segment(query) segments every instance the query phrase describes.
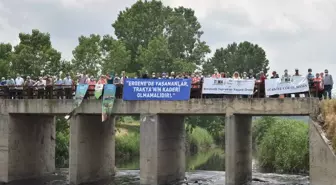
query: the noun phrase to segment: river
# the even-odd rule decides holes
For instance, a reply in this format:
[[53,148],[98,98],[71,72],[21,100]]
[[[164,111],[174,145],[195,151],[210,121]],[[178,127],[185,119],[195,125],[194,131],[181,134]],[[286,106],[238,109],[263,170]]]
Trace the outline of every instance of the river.
[[[225,185],[225,158],[224,152],[220,149],[214,149],[206,152],[201,152],[187,158],[187,172],[185,181],[174,183],[174,185]],[[139,175],[139,158],[137,157],[127,161],[117,161],[116,165],[118,170],[116,177],[112,180],[102,182],[92,183],[89,185],[139,185],[140,178]],[[253,181],[252,185],[309,185],[309,176],[276,174],[272,173],[260,173],[256,167],[256,163],[254,159],[253,164]],[[67,177],[68,169],[61,169],[52,176],[40,181],[13,182],[9,185],[67,185]]]

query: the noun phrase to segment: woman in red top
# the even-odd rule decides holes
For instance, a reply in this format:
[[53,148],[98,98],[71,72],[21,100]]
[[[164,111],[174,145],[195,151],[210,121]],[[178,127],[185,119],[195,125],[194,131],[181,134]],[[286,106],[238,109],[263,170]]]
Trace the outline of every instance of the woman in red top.
[[267,80],[266,76],[262,70],[260,73],[260,81],[261,83],[265,83],[266,78]]
[[217,72],[219,71],[216,69],[215,68],[214,75],[213,73],[212,78],[221,78],[221,74]]
[[191,76],[192,82],[192,88],[199,88],[200,77],[196,76],[194,75],[196,74],[192,74]]
[[103,85],[107,84],[107,80],[105,75],[101,75],[100,79],[98,80],[97,84],[105,84]]
[[221,72],[221,78],[226,78],[226,74],[223,72]]
[[314,81],[314,84],[315,92],[314,96],[316,96],[320,99],[322,99],[323,92],[324,88],[323,80],[319,73],[316,73],[316,76],[313,81]]
[[89,81],[88,82],[89,87],[88,88],[89,94],[91,97],[94,93],[96,82],[96,81],[93,76],[91,76]]

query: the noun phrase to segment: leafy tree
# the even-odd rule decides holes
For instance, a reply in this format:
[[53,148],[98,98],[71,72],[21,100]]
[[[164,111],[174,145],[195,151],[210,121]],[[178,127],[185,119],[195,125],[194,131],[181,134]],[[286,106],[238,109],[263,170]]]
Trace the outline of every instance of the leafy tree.
[[213,57],[207,62],[203,64],[206,73],[212,73],[214,68],[218,69],[221,72],[228,72],[232,74],[236,71],[241,73],[245,71],[248,72],[251,68],[256,74],[263,70],[266,74],[269,69],[269,62],[267,58],[266,59],[266,54],[264,50],[259,46],[246,41],[238,44],[236,43],[229,44],[226,48],[217,49]]
[[173,59],[169,50],[168,42],[166,38],[163,36],[159,36],[154,38],[154,39],[150,41],[147,48],[145,47],[140,46],[139,49],[139,55],[137,59],[137,63],[141,65],[145,69],[149,71],[150,72],[155,71],[153,72],[160,71],[166,71],[171,70],[172,62],[173,64]]
[[103,62],[102,57],[102,55],[101,50],[102,52],[100,41],[101,43],[101,39],[100,35],[92,34],[89,37],[81,36],[78,38],[79,42],[79,44],[73,51],[73,57],[72,64],[77,67],[76,68],[76,72],[86,73],[87,74],[96,75],[99,71],[99,69]]
[[[161,1],[152,0],[154,1],[138,1],[131,7],[119,13],[117,20],[111,25],[114,27],[116,36],[125,43],[127,49],[131,51],[131,63],[127,68],[133,72],[141,70],[176,69],[181,69],[181,64],[184,69],[191,70],[196,68],[196,64],[202,64],[205,56],[210,51],[209,47],[200,39],[203,32],[199,30],[201,27],[192,9],[181,7],[173,9],[169,7],[164,6]],[[147,59],[150,60],[151,64],[157,67],[151,67],[143,62]],[[159,46],[161,44],[162,48],[155,48],[155,46]],[[163,56],[156,56],[163,53]],[[167,64],[163,62],[170,62]],[[160,61],[155,61],[157,59]]]
[[21,33],[19,35],[20,43],[14,47],[14,52],[12,57],[11,70],[23,75],[29,75],[36,76],[41,75],[44,70],[44,74],[50,74],[60,70],[61,53],[53,48],[50,39],[50,33],[43,33],[36,29],[34,29],[31,34]]
[[0,77],[4,77],[7,78],[7,77],[10,73],[9,66],[10,68],[10,62],[12,54],[12,45],[8,43],[9,44],[4,43],[0,43]]
[[83,36],[79,37],[79,45],[74,49],[73,54],[74,58],[71,63],[76,67],[76,72],[83,72],[94,75],[101,72],[105,73],[113,71],[119,71],[126,70],[128,65],[130,61],[130,56],[129,51],[127,51],[124,43],[118,40],[115,40],[112,36],[106,35],[102,37],[99,35],[92,34],[88,37]]
[[165,26],[164,25],[169,13],[169,9],[168,9],[159,1],[154,0],[149,2],[137,1],[132,7],[120,12],[116,21],[112,25],[115,30],[115,35],[126,44],[127,49],[131,51],[131,55],[132,65],[129,66],[129,68],[132,72],[142,69],[135,64],[136,57],[138,53],[138,47],[141,46],[146,47],[150,41],[156,36],[161,35]]
[[63,117],[57,117],[56,122],[56,135],[55,162],[57,167],[68,167],[69,163],[69,138],[70,132],[69,127],[70,129],[69,122]]
[[195,71],[196,67],[195,63],[190,62],[185,59],[173,57],[173,51],[169,49],[168,39],[164,36],[159,36],[154,38],[154,39],[150,41],[147,48],[140,46],[139,49],[139,55],[136,62],[142,66],[143,66],[143,70],[146,70],[152,72],[160,71],[161,72],[169,72],[173,71],[178,72],[190,72]]
[[102,38],[101,44],[103,55],[103,57],[102,70],[104,74],[113,71],[119,72],[128,70],[129,63],[131,62],[130,53],[131,52],[127,50],[125,45],[122,41],[114,39],[112,36],[106,35]]

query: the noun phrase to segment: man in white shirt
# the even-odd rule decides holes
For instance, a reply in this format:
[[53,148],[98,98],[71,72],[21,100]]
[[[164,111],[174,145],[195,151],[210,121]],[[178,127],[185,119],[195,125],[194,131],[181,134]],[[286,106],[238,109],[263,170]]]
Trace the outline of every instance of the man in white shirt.
[[23,88],[24,80],[19,74],[17,74],[17,78],[15,80],[15,84],[17,93],[16,94],[18,99],[22,99],[23,98],[22,96],[23,92]]

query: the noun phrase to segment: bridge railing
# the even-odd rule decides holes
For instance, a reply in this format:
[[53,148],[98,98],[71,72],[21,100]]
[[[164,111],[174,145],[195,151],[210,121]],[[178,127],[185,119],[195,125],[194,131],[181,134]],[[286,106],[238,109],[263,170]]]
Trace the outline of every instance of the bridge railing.
[[[0,98],[3,99],[72,99],[75,94],[76,89],[76,85],[53,85],[51,86],[45,86],[41,87],[31,86],[0,86]],[[193,83],[191,89],[190,98],[198,99],[203,98],[222,98],[235,97],[238,95],[230,95],[222,94],[218,95],[202,94],[202,83]],[[249,96],[243,96],[241,97],[256,98],[265,98],[265,87],[264,83],[256,82],[254,89],[254,94]],[[318,97],[319,93],[322,93],[316,88],[316,84],[312,84],[314,85],[310,85],[310,92],[304,92],[298,93],[295,95],[301,94],[305,94],[305,97],[310,96],[314,97]],[[89,85],[89,87],[85,98],[94,99],[95,85]],[[122,99],[123,91],[123,84],[116,84],[116,98]]]

